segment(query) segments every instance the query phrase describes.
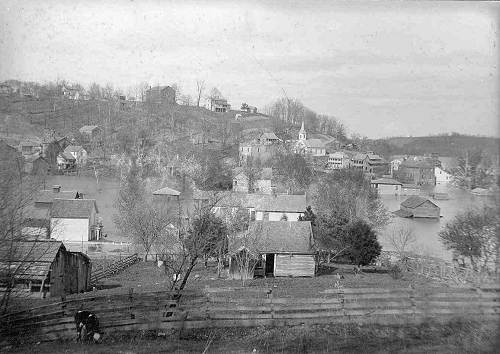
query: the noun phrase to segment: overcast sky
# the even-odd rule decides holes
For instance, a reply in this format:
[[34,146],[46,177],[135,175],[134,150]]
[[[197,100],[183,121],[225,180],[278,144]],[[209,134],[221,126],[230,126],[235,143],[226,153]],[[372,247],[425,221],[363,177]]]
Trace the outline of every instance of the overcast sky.
[[0,5],[0,80],[13,79],[40,81],[63,79],[79,82],[86,86],[92,82],[109,83],[122,88],[144,81],[154,85],[179,83],[185,93],[194,94],[196,79],[204,79],[209,87],[216,86],[236,109],[244,102],[260,107],[283,95],[298,98],[307,106],[319,113],[334,115],[344,122],[350,131],[371,137],[434,134],[453,131],[467,133],[499,136],[499,75],[498,24],[500,7],[493,3],[433,2],[347,3],[324,1],[312,2],[276,1],[271,4],[257,0],[233,4],[229,2],[107,1],[23,1],[4,1]]

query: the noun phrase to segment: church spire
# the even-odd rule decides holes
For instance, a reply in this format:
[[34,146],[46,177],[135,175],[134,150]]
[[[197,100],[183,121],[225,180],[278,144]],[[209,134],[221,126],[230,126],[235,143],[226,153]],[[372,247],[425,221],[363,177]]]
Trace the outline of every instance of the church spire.
[[306,132],[304,126],[304,121],[302,121],[301,130],[300,128],[299,135],[299,140],[306,140]]

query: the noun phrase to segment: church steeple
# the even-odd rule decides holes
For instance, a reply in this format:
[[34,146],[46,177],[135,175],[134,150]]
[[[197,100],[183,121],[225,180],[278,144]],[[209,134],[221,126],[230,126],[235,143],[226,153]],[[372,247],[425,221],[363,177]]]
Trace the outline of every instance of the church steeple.
[[299,135],[299,140],[306,140],[306,136],[307,136],[304,126],[304,121],[302,121],[301,130],[300,128]]

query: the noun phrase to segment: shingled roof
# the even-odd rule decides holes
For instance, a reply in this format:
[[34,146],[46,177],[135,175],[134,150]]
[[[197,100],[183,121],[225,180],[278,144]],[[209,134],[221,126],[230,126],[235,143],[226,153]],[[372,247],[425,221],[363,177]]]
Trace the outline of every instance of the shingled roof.
[[153,192],[153,195],[163,195],[178,196],[182,193],[178,191],[168,187],[163,187],[165,188],[162,188]]
[[393,185],[403,185],[402,183],[394,179],[390,178],[381,178],[379,179],[375,179],[370,182],[372,184],[376,184]]
[[98,212],[96,201],[92,199],[54,199],[52,206],[51,213],[51,218],[89,218],[91,215],[92,208],[95,208],[96,212]]
[[418,196],[412,196],[410,197],[401,203],[401,206],[404,207],[412,209],[416,208],[424,203],[428,201],[434,205],[437,206],[437,205],[428,199]]
[[35,197],[35,203],[52,203],[56,198],[59,199],[76,199],[78,195],[78,191],[63,191],[57,192],[57,193],[51,190],[42,190],[36,193],[38,194]]
[[49,272],[52,263],[61,248],[65,250],[64,245],[59,241],[45,240],[43,241],[18,241],[10,243],[8,242],[0,244],[0,274],[10,271],[14,273],[14,277],[18,279],[35,280],[42,280],[46,278]]
[[236,252],[244,247],[254,252],[265,253],[313,253],[312,242],[312,231],[310,221],[297,222],[283,221],[256,221],[250,223],[248,231],[229,241],[229,249],[232,253]]

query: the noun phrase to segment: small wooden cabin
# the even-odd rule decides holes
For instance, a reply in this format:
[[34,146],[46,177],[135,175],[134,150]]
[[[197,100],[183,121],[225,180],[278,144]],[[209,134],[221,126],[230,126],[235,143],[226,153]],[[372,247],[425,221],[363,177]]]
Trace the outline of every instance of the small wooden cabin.
[[0,245],[0,282],[5,282],[13,279],[17,290],[23,289],[30,293],[39,293],[41,297],[50,296],[60,296],[65,294],[80,293],[90,289],[91,263],[89,257],[79,252],[68,252],[62,242],[50,240],[36,241],[22,241],[6,242]]
[[[292,221],[256,221],[250,223],[248,230],[229,242],[229,249],[231,254],[228,277],[238,279],[257,276],[275,277],[302,276],[314,277],[316,268],[315,253],[312,247],[312,234],[311,223],[307,221],[296,222]],[[244,252],[253,257],[250,268],[241,275],[241,268],[238,263],[240,252]]]
[[412,196],[407,199],[401,203],[400,210],[402,217],[405,213],[408,217],[423,218],[440,218],[440,207],[428,199],[418,196]]

